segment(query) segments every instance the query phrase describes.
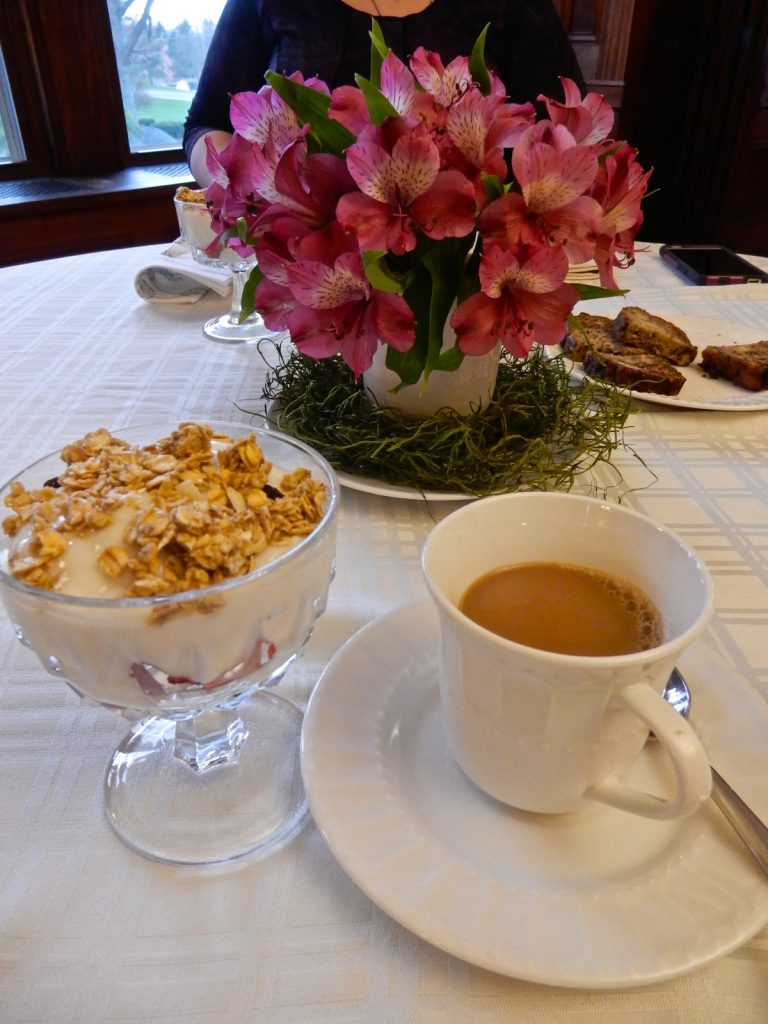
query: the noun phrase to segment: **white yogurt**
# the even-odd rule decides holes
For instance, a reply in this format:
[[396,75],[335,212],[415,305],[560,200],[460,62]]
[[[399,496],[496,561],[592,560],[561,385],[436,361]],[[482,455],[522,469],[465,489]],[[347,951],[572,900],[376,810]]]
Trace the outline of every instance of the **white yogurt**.
[[[17,631],[49,671],[68,680],[80,694],[104,705],[167,714],[232,699],[257,683],[271,683],[309,638],[314,621],[325,609],[335,553],[336,495],[334,484],[319,462],[316,466],[306,452],[290,450],[287,444],[274,438],[270,443],[288,463],[311,466],[312,475],[326,484],[329,502],[324,518],[307,537],[292,538],[288,544],[268,547],[259,557],[260,568],[217,587],[151,599],[125,598],[126,581],[109,579],[97,566],[98,553],[112,544],[124,544],[124,533],[142,495],[118,509],[108,527],[87,535],[67,537],[62,586],[57,592],[27,587],[10,578],[9,553],[27,542],[22,533],[13,538],[0,535],[0,593]],[[273,471],[273,477],[282,478],[282,471]]]

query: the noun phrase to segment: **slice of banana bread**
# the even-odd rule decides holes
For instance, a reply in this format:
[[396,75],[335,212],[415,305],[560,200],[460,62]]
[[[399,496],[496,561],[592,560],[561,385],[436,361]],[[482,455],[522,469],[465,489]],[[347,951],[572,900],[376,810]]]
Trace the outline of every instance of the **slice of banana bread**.
[[709,346],[703,349],[701,361],[704,372],[715,377],[721,377],[747,390],[758,391],[768,388],[768,340],[762,340],[750,344],[730,346]]
[[639,349],[661,357],[675,365],[682,366],[689,365],[696,357],[698,351],[683,330],[671,322],[637,307],[624,307],[614,321],[612,330],[614,338],[624,346]]
[[575,323],[571,323],[562,345],[564,349],[575,361],[582,362],[589,351],[600,351],[619,352],[623,346],[613,336],[612,330],[613,322],[612,318],[582,312],[574,317]]
[[611,381],[617,385],[638,392],[652,393],[673,396],[679,393],[685,382],[685,377],[669,362],[650,353],[634,351],[619,354],[593,351],[586,354],[583,363],[584,371],[591,376]]

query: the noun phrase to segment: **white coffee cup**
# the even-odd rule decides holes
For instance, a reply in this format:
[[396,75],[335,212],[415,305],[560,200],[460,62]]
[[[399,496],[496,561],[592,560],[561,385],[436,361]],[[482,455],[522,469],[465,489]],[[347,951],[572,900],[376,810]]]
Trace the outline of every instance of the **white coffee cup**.
[[[711,774],[708,758],[693,730],[660,695],[678,656],[706,627],[713,610],[712,582],[705,566],[679,537],[653,520],[614,504],[596,499],[558,493],[524,492],[485,498],[452,512],[430,532],[423,551],[421,566],[440,617],[440,690],[442,711],[453,755],[469,778],[486,793],[515,808],[547,814],[574,811],[586,797],[651,818],[681,817],[692,813],[710,796]],[[650,598],[663,618],[663,643],[649,650],[614,656],[574,656],[527,647],[488,631],[457,610],[466,587],[488,572],[505,566],[533,562],[552,562],[589,567],[633,583]],[[675,792],[666,796],[639,791],[621,780],[647,741],[652,729],[672,761]]]

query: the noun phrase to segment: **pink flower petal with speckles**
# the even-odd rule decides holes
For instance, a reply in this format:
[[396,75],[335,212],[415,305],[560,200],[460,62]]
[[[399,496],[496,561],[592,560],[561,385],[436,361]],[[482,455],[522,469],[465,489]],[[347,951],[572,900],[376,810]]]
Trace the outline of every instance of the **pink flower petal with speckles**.
[[570,202],[590,187],[594,181],[598,167],[597,158],[593,150],[586,147],[574,146],[558,154],[552,147],[542,143],[527,144],[525,135],[515,148],[512,157],[512,167],[529,209],[540,212],[556,209]]
[[381,203],[394,203],[397,198],[390,154],[382,147],[371,141],[363,141],[352,145],[346,152],[347,167],[353,179],[364,195]]
[[269,136],[269,127],[273,114],[269,93],[248,91],[236,94],[230,102],[230,119],[236,132],[247,140],[263,145]]
[[390,163],[390,171],[396,190],[396,196],[403,205],[408,206],[427,191],[434,183],[440,168],[440,155],[437,147],[425,131],[416,131],[402,136],[394,143]]
[[[526,254],[527,258],[520,260],[518,273],[515,282],[515,288],[535,294],[542,294],[551,292],[559,288],[563,283],[569,268],[568,257],[561,247],[543,247],[533,251],[530,255]],[[574,302],[576,297],[576,291],[571,289]]]
[[416,92],[414,78],[406,66],[391,50],[384,59],[381,68],[381,92],[400,115],[408,114],[411,110]]
[[469,71],[469,62],[467,57],[457,57],[445,67],[439,55],[419,46],[412,56],[409,63],[414,75],[421,86],[443,107],[448,107],[467,91],[472,83],[472,77]]
[[447,116],[447,130],[452,141],[475,166],[480,166],[485,153],[488,128],[491,119],[487,101],[478,90],[473,90],[452,107]]
[[501,248],[497,246],[490,245],[486,249],[481,260],[479,270],[479,280],[483,292],[491,298],[500,298],[507,281],[516,281],[520,270],[520,266],[515,251]]
[[288,286],[299,302],[303,305],[316,310],[335,308],[347,302],[359,300],[364,294],[361,281],[353,272],[343,267],[329,267],[321,263],[305,260],[287,267]]

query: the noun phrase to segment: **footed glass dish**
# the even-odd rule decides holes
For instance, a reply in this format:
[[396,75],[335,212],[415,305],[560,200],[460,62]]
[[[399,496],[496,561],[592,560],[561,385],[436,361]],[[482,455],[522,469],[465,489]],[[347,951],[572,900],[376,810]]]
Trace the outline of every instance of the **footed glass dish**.
[[257,344],[264,339],[274,339],[277,335],[267,328],[260,314],[255,312],[241,320],[243,290],[251,272],[257,264],[256,256],[240,257],[232,248],[223,248],[217,256],[209,256],[207,250],[215,240],[208,209],[205,203],[173,198],[181,236],[191,249],[194,260],[200,264],[230,271],[232,278],[232,297],[229,311],[206,322],[202,333],[210,340],[230,345]]
[[[64,681],[83,698],[124,715],[134,724],[110,761],[105,778],[105,811],[112,828],[129,846],[152,859],[179,864],[212,864],[274,851],[297,835],[309,814],[298,767],[302,711],[273,690],[310,638],[315,621],[324,612],[334,568],[339,487],[332,469],[322,457],[304,444],[274,431],[253,430],[245,424],[207,423],[216,433],[236,438],[252,435],[272,466],[275,479],[302,466],[326,487],[322,516],[308,535],[294,538],[251,572],[212,586],[159,596],[110,598],[77,596],[27,585],[9,572],[9,556],[17,540],[0,533],[0,595],[20,641],[34,650],[46,670]],[[64,467],[58,451],[36,462],[3,486],[0,497],[5,502],[16,480],[32,491],[55,479]],[[114,433],[133,444],[146,444],[171,433],[175,426],[153,426]]]

